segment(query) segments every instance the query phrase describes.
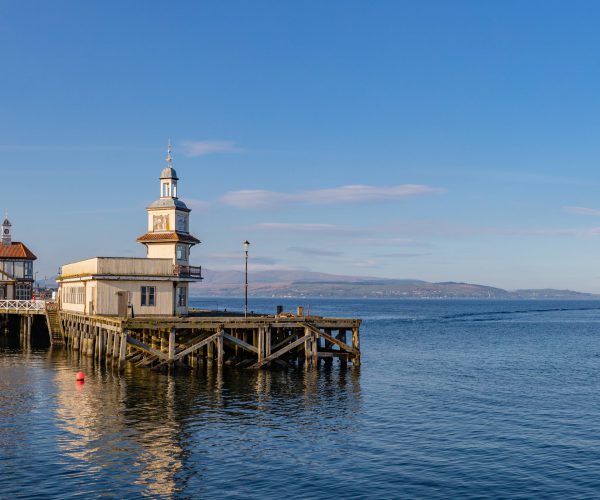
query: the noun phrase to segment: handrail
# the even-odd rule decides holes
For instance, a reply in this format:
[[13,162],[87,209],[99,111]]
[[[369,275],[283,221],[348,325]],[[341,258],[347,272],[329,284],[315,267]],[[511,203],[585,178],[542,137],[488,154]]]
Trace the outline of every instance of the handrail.
[[0,310],[6,309],[10,310],[25,311],[36,311],[45,310],[46,306],[46,301],[42,300],[12,300],[7,299],[3,300],[0,300]]
[[201,266],[177,265],[173,265],[173,274],[176,276],[182,277],[197,278],[202,279]]

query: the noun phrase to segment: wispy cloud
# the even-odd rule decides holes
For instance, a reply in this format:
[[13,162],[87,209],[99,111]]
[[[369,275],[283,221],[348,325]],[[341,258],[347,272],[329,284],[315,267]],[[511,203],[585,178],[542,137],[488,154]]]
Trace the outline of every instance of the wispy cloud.
[[600,216],[600,210],[598,209],[574,206],[566,206],[562,208],[568,213],[581,215],[596,216]]
[[[205,259],[209,262],[220,263],[226,263],[230,262],[235,263],[239,262],[243,260],[243,252],[242,251],[238,252],[213,253],[206,255]],[[279,260],[271,257],[261,256],[252,255],[251,259],[254,264],[275,265]]]
[[374,256],[377,258],[390,259],[407,258],[420,257],[425,256],[428,254],[421,253],[399,252],[395,252],[397,253],[381,254]]
[[205,140],[201,141],[182,141],[179,146],[179,148],[186,157],[198,157],[213,153],[218,153],[235,152],[239,151],[234,142],[225,140]]
[[204,212],[208,211],[210,207],[210,203],[203,200],[193,199],[187,199],[187,198],[183,200],[189,208],[193,209],[200,212]]
[[422,248],[431,247],[431,244],[425,242],[412,239],[397,237],[362,237],[354,240],[354,243],[379,247],[399,247]]
[[299,203],[308,204],[324,204],[359,203],[381,201],[402,200],[413,197],[444,192],[444,189],[424,185],[410,184],[404,184],[395,186],[383,187],[364,185],[350,185],[327,189],[311,190],[294,193],[287,193],[264,190],[243,190],[228,192],[219,199],[223,202],[236,208],[256,209],[265,208],[276,205]]
[[268,222],[264,222],[249,226],[250,229],[279,232],[290,232],[313,233],[323,233],[362,234],[364,231],[360,229],[332,224],[320,223],[290,223]]
[[558,229],[548,229],[536,230],[529,232],[517,233],[513,234],[527,234],[545,236],[572,236],[595,237],[600,236],[600,227],[589,227],[587,228],[580,228]]
[[288,247],[287,251],[311,257],[315,256],[318,257],[338,257],[342,255],[342,252],[338,251],[334,251],[322,249],[302,247]]

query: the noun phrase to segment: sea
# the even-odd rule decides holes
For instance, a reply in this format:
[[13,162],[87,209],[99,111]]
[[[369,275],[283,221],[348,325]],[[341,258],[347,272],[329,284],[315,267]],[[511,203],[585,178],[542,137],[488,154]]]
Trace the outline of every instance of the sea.
[[[34,340],[30,348],[20,348],[17,333],[0,336],[0,498],[230,498],[234,499],[325,498],[462,498],[599,498],[600,490],[600,301],[577,301],[250,299],[250,310],[272,314],[280,303],[287,311],[301,305],[322,316],[362,318],[361,338],[362,366],[344,368],[337,363],[306,371],[302,369],[252,371],[227,367],[169,374],[129,366],[122,372]],[[194,299],[192,306],[232,311],[244,309],[242,299]],[[75,373],[80,370],[87,374],[84,385],[75,382]]]

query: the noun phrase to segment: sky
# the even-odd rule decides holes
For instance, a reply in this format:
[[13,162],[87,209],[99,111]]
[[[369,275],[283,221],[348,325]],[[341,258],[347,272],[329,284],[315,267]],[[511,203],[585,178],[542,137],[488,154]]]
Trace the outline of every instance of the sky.
[[9,214],[15,240],[25,242],[37,256],[38,277],[56,275],[59,265],[94,256],[145,256],[144,247],[134,240],[146,230],[145,207],[160,196],[158,178],[165,163],[167,143],[171,138],[181,198],[192,208],[190,230],[203,242],[192,250],[191,264],[213,269],[242,269],[244,240],[250,240],[250,270],[295,269],[350,275],[479,283],[508,289],[552,287],[600,293],[600,30],[600,3],[591,1],[274,1],[0,1],[0,208]]

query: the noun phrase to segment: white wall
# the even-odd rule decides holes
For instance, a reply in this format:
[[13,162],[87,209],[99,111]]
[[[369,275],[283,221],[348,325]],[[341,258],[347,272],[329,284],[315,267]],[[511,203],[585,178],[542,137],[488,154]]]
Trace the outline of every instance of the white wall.
[[[167,281],[147,281],[143,280],[135,281],[116,281],[102,280],[97,282],[97,287],[96,314],[101,315],[109,315],[113,316],[118,314],[118,299],[117,292],[122,291],[129,293],[133,307],[136,316],[157,315],[169,316],[173,314],[174,292],[173,282]],[[141,286],[153,286],[156,288],[155,299],[155,306],[141,306]]]

